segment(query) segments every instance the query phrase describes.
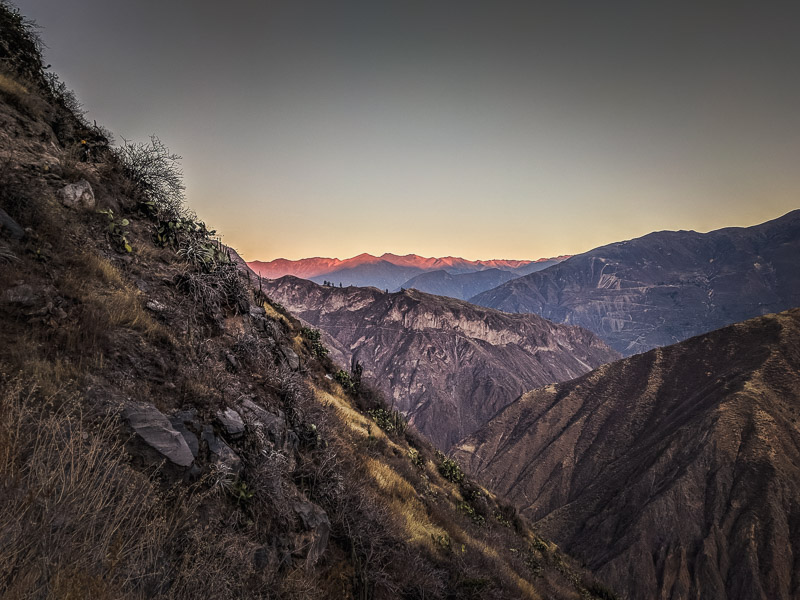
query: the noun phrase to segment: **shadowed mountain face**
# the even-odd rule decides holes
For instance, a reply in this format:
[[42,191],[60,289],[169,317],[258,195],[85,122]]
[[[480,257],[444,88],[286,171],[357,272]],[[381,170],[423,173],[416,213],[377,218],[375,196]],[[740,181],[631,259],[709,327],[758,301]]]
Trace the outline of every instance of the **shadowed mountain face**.
[[403,283],[400,287],[404,289],[416,289],[426,293],[465,300],[480,293],[494,288],[506,282],[521,276],[545,269],[561,261],[557,259],[538,261],[512,269],[490,268],[481,271],[453,274],[445,270],[427,271]]
[[[408,284],[410,280],[423,273],[443,272],[455,276],[481,272],[485,270],[498,270],[514,274],[517,278],[557,263],[566,257],[535,260],[481,260],[473,261],[455,257],[427,258],[412,254],[401,256],[387,253],[377,257],[365,253],[349,259],[311,258],[295,261],[280,259],[267,262],[255,261],[248,263],[252,269],[263,277],[274,279],[287,275],[297,276],[319,283],[330,282],[335,285],[367,287],[371,286],[392,291],[413,286]],[[464,279],[462,284],[454,286],[440,286],[439,294],[462,298],[474,295],[508,281],[512,277],[492,279],[486,276],[478,276],[475,284],[466,283],[470,278]],[[448,293],[452,287],[457,296]]]
[[535,315],[511,315],[471,305],[465,302],[410,290],[400,293],[385,293],[373,288],[330,288],[292,277],[264,282],[264,291],[298,317],[325,332],[325,340],[339,364],[349,364],[353,357],[363,364],[366,374],[419,429],[442,448],[446,448],[475,429],[530,387],[572,378],[619,356],[594,335],[584,329],[553,324]]
[[787,599],[800,597],[800,308],[783,313],[757,318],[602,367],[578,379],[529,392],[456,447],[453,453],[467,470],[509,497],[541,530],[632,599],[658,598],[720,600]]
[[727,228],[704,234],[689,231],[659,232],[629,241],[611,244],[574,257],[540,272],[519,278],[471,298],[471,302],[504,311],[536,313],[556,322],[580,325],[596,333],[614,348],[626,355],[677,342],[692,336],[735,322],[800,305],[800,209],[772,221],[750,228]]
[[453,275],[443,270],[434,271],[421,274],[405,282],[401,287],[405,289],[415,289],[422,292],[437,295],[450,297],[464,300],[481,292],[496,287],[518,276],[515,273],[498,269],[489,269],[478,272]]

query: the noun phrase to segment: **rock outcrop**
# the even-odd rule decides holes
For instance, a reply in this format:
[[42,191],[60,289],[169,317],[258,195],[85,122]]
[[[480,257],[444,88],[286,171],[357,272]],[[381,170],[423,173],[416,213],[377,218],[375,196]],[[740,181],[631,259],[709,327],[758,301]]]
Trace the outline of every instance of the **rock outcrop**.
[[462,301],[429,295],[413,290],[391,294],[372,288],[337,288],[321,286],[292,276],[262,283],[263,290],[303,320],[327,333],[326,340],[340,364],[350,364],[354,359],[362,363],[366,376],[390,398],[394,407],[406,414],[415,426],[441,447],[445,448],[473,431],[524,391],[534,386],[570,379],[619,356],[594,335],[584,329],[553,324],[535,315],[511,315],[474,306]]
[[509,312],[534,313],[556,322],[583,326],[600,336],[612,347],[626,356],[676,342],[729,324],[765,314],[800,306],[800,270],[797,265],[800,254],[800,210],[795,210],[777,219],[749,228],[727,228],[703,234],[691,231],[664,231],[594,249],[539,272],[514,280],[469,299],[473,303]]
[[453,454],[472,474],[508,497],[538,528],[567,551],[576,554],[629,599],[790,600],[800,594],[800,399],[800,308],[758,318],[607,365],[578,379],[527,393],[476,433],[457,445]]
[[66,206],[70,208],[90,210],[94,208],[96,203],[94,193],[91,186],[87,180],[81,180],[75,183],[68,184],[56,192],[57,198]]
[[135,439],[140,440],[147,446],[172,463],[181,467],[189,467],[195,458],[184,436],[175,429],[168,418],[150,403],[136,403],[128,406],[124,409],[123,414],[125,420],[135,434]]

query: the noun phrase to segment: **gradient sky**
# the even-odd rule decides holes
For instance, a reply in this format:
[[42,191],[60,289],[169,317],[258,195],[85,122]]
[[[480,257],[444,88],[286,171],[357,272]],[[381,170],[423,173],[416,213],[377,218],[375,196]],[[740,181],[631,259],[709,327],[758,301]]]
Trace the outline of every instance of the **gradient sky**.
[[741,2],[547,2],[302,2],[261,2],[186,0],[15,0],[22,11],[42,25],[47,60],[85,104],[89,116],[124,138],[141,141],[154,132],[183,159],[190,206],[249,260],[390,253],[477,258],[533,258],[576,252],[661,229],[710,229],[763,222],[800,206],[800,14],[797,3]]

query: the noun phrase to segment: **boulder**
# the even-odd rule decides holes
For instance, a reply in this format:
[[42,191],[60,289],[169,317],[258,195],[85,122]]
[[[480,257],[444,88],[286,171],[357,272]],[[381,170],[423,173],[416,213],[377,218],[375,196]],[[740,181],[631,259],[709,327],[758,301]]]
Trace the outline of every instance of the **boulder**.
[[194,456],[184,436],[175,429],[167,417],[151,404],[147,403],[130,404],[123,410],[123,417],[138,438],[142,440],[144,444],[174,464],[183,467],[187,467],[192,464]]
[[218,421],[229,438],[233,440],[239,439],[243,436],[245,429],[244,423],[240,414],[231,408],[227,408],[223,411],[218,411],[216,415]]
[[58,190],[56,194],[61,203],[69,208],[90,210],[94,208],[96,203],[93,191],[88,181],[81,180],[76,183],[69,184]]
[[294,552],[301,557],[305,557],[307,566],[313,566],[319,559],[327,547],[331,528],[330,522],[324,510],[311,502],[301,501],[293,504],[293,509],[300,519],[305,530],[299,539],[299,545]]
[[200,429],[200,424],[196,416],[196,412],[193,408],[185,411],[181,411],[171,416],[169,419],[174,428],[182,435],[191,451],[194,458],[196,458],[199,452],[199,444],[197,435],[188,427],[192,427],[196,429]]
[[12,239],[22,239],[25,235],[24,229],[2,209],[0,209],[0,231],[4,235]]
[[242,468],[242,462],[240,457],[220,438],[214,432],[213,427],[206,425],[203,429],[201,436],[207,445],[213,461],[227,471],[234,473],[239,473]]
[[281,349],[284,359],[286,366],[290,369],[294,371],[300,371],[300,359],[294,350],[288,347],[282,347]]

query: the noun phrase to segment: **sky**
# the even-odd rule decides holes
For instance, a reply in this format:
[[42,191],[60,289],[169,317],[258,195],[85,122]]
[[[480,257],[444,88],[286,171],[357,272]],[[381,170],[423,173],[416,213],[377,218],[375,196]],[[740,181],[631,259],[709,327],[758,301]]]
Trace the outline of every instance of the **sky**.
[[15,0],[21,11],[41,25],[48,63],[77,94],[92,118],[126,140],[145,141],[153,133],[182,158],[189,206],[248,260],[321,256],[345,258],[362,252],[523,259],[579,253],[600,245],[666,229],[708,230],[763,222],[800,207],[800,10],[795,2],[569,2],[374,1],[355,2],[155,0]]

